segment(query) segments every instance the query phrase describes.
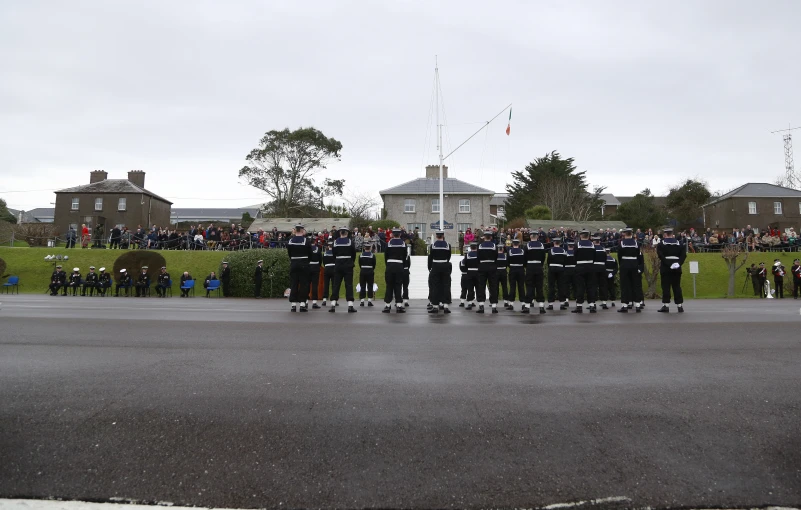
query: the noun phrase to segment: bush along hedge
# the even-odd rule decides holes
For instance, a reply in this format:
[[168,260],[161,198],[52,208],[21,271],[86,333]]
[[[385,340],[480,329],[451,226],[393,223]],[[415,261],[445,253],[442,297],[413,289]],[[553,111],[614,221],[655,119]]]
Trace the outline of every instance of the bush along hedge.
[[5,261],[1,258],[0,259],[0,281],[4,279],[4,278],[8,276],[5,272],[7,266]]
[[[152,287],[156,285],[158,275],[162,266],[166,266],[166,260],[160,253],[150,250],[134,250],[126,252],[118,257],[115,261],[113,267],[112,279],[116,282],[119,278],[120,270],[125,268],[135,284],[143,266],[148,266],[147,274],[149,275]],[[178,279],[173,274],[173,283]],[[83,273],[88,272],[88,267]]]
[[254,276],[258,260],[263,260],[263,271],[261,297],[283,298],[285,290],[289,287],[289,258],[285,249],[270,249],[268,250],[248,250],[230,253],[220,261],[218,275],[222,272],[222,260],[228,261],[231,275],[231,292],[233,297],[254,297]]

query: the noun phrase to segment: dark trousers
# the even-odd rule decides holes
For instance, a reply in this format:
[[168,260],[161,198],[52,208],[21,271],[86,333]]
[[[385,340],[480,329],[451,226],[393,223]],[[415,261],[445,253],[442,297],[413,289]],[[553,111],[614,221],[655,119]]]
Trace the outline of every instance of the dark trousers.
[[783,298],[783,277],[777,277],[779,278],[774,278],[775,296],[777,298]]
[[116,286],[116,295],[119,296],[120,290],[123,289],[124,289],[126,297],[127,296],[129,295],[129,287],[124,285],[118,284]]
[[625,269],[621,268],[619,274],[620,274],[621,288],[621,301],[624,303],[629,303],[640,302],[643,300],[642,279],[641,275],[637,269]]
[[486,300],[486,291],[489,286],[489,298],[490,304],[497,304],[498,300],[498,285],[497,271],[493,268],[487,270],[478,270],[478,282],[476,290],[477,300],[481,306]]
[[166,298],[166,291],[169,285],[165,284],[157,284],[156,289],[157,295],[160,296],[165,296]]
[[326,300],[330,299],[332,287],[333,287],[334,273],[335,272],[333,268],[325,268],[324,271],[324,288],[323,299]]
[[534,302],[541,303],[545,302],[544,285],[544,274],[541,272],[535,272],[531,270],[527,270],[526,275],[526,293],[525,302],[529,303],[529,304]]
[[298,265],[290,268],[290,292],[289,299],[290,303],[298,303],[306,300],[306,295],[308,288],[308,265]]
[[605,270],[602,272],[596,272],[595,274],[597,293],[597,299],[602,301],[606,301],[609,299],[608,284],[608,275]]
[[[53,295],[57,295],[59,290],[63,285],[60,283],[51,283],[49,287],[52,296]],[[65,289],[65,293],[66,295],[66,291]]]
[[766,278],[759,277],[755,278],[755,279],[757,283],[757,286],[759,290],[759,295],[762,299],[766,297],[765,288]]
[[221,280],[222,292],[224,297],[229,297],[231,296],[230,285],[230,280],[231,279],[228,278]]
[[309,281],[310,293],[311,299],[316,301],[318,299],[319,289],[319,276],[320,272],[319,269],[319,265],[315,265],[314,269],[310,270],[309,275]]
[[574,269],[566,269],[562,275],[563,284],[564,288],[564,292],[563,296],[565,301],[577,298],[577,277]]
[[81,285],[80,283],[70,283],[69,282],[68,287],[72,289],[72,295],[75,296],[77,295],[78,290]]
[[585,296],[588,304],[595,303],[596,299],[596,284],[597,280],[596,273],[592,272],[578,272],[576,275],[576,301],[577,305],[581,305],[585,300]]
[[374,296],[373,292],[374,282],[374,270],[368,270],[362,269],[360,272],[359,283],[361,288],[359,293],[359,297],[362,301],[366,297],[372,299]]
[[147,295],[149,290],[147,284],[141,283],[137,283],[135,284],[136,290],[136,297],[142,297]]
[[353,270],[352,266],[347,268],[336,268],[335,270],[334,281],[331,300],[334,301],[338,300],[339,296],[340,286],[344,280],[346,299],[349,302],[354,301],[353,280]]
[[389,270],[385,271],[385,297],[384,301],[388,306],[394,298],[396,305],[400,305],[402,302],[402,291],[404,272],[401,268],[401,270]]
[[565,291],[564,272],[548,271],[548,302],[553,304],[555,298],[560,302],[565,300]]
[[449,263],[434,263],[430,272],[428,280],[429,292],[428,300],[432,305],[437,306],[441,303],[444,304],[451,304],[451,294],[450,290],[451,284],[451,277],[452,265]]
[[607,279],[608,297],[610,301],[616,301],[617,297],[617,289],[615,281],[615,278],[608,278],[607,274]]
[[666,304],[670,303],[672,291],[675,304],[683,304],[683,295],[681,287],[681,280],[682,272],[673,270],[664,270],[660,272],[662,292],[662,303]]
[[402,299],[408,302],[409,298],[409,293],[410,273],[409,269],[404,269],[403,277],[402,282]]
[[[85,296],[87,292],[88,289],[89,293],[90,298],[91,297],[97,284],[92,282],[86,282],[88,283],[84,283],[82,291],[82,296]],[[98,294],[100,293],[98,289]]]
[[254,297],[258,297],[261,295],[262,279],[263,278],[256,278],[254,281]]
[[465,299],[469,302],[475,301],[475,280],[474,276],[469,271],[466,273],[462,273],[461,278],[461,288],[460,299]]
[[118,238],[111,238],[110,242],[110,246],[109,249],[115,249],[115,248],[119,249],[120,245],[120,239]]
[[754,292],[754,296],[759,296],[762,291],[763,287],[760,286],[760,280],[757,276],[752,276],[751,279]]
[[517,295],[521,302],[525,302],[526,296],[526,290],[524,285],[525,275],[524,271],[521,267],[516,269],[511,269],[508,275],[509,287],[509,301],[515,301]]
[[799,291],[801,291],[801,279],[798,279],[794,278],[793,281],[793,298],[797,298],[799,294]]
[[508,274],[505,268],[504,270],[496,270],[496,279],[497,281],[495,290],[496,300],[502,297],[504,301],[509,301]]

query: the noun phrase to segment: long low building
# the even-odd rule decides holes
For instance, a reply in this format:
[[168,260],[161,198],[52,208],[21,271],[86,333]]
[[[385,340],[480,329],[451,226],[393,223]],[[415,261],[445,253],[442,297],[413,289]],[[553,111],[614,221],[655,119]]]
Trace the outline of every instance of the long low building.
[[170,224],[185,223],[240,223],[244,214],[247,213],[251,218],[256,219],[261,218],[262,215],[260,207],[256,206],[241,208],[172,208],[170,215]]
[[324,230],[338,229],[343,226],[348,226],[350,218],[261,218],[254,221],[248,229],[251,232],[256,232],[260,229],[265,231],[271,231],[275,228],[280,232],[290,232],[298,223],[303,224],[307,232],[320,232]]

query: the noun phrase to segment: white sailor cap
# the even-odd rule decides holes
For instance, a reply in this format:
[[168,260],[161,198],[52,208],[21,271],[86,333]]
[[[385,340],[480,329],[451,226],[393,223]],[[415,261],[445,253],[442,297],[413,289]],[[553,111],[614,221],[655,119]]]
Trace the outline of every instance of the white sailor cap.
[[74,273],[75,272],[77,272],[80,270],[78,269],[80,268],[77,267],[73,268]]
[[101,272],[105,271],[106,268],[104,267],[100,267],[99,269]]

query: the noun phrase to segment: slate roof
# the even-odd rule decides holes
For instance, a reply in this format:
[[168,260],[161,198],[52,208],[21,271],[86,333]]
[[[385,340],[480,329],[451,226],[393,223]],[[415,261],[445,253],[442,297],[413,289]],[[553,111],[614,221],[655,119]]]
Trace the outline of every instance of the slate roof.
[[255,220],[248,229],[251,232],[256,232],[260,229],[266,231],[270,231],[275,227],[281,232],[288,232],[292,230],[297,223],[302,223],[308,232],[318,232],[323,230],[330,229],[333,225],[337,228],[349,225],[350,218],[261,218]]
[[[399,185],[394,187],[379,191],[379,195],[414,195],[435,194],[439,194],[439,179],[419,178]],[[455,178],[445,178],[443,181],[443,189],[445,194],[467,194],[496,195],[493,191],[470,184]]]
[[747,183],[713,200],[706,204],[708,206],[727,199],[735,197],[760,198],[801,198],[801,191],[772,184],[766,183]]
[[575,230],[585,228],[593,232],[600,230],[604,230],[608,228],[618,230],[627,226],[623,221],[591,221],[579,222],[559,220],[539,220],[527,219],[526,221],[528,228],[537,228],[542,227],[544,230],[565,228]]
[[504,206],[506,203],[508,199],[509,195],[505,193],[498,193],[500,194],[495,194],[490,201],[489,205]]
[[12,209],[8,209],[19,221],[19,215],[22,211],[22,223],[35,223],[39,222],[44,223],[52,223],[54,218],[54,208],[38,208],[28,211],[23,211]]
[[260,210],[258,207],[254,208],[245,207],[247,208],[172,208],[170,215],[172,220],[176,218],[180,221],[182,218],[191,219],[202,219],[205,221],[219,221],[237,219],[241,219],[243,213],[247,212],[252,218],[256,218]]
[[57,191],[55,193],[111,193],[118,194],[122,193],[145,194],[169,204],[173,203],[149,191],[134,184],[126,179],[107,179],[98,182],[77,186]]
[[[667,203],[667,196],[654,196],[653,201],[654,205],[658,207],[665,207]],[[620,205],[624,204],[632,200],[635,196],[615,196],[618,200]]]
[[612,194],[601,194],[600,199],[605,202],[605,205],[613,206],[617,206],[621,205],[621,202]]

